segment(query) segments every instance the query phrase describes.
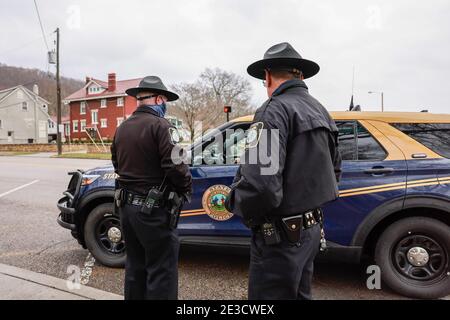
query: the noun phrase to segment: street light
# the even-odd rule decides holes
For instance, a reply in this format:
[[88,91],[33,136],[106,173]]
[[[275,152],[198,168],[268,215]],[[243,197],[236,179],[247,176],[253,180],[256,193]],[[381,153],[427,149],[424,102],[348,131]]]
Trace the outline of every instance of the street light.
[[381,111],[384,112],[384,92],[380,92],[370,91],[367,93],[372,94],[381,94]]

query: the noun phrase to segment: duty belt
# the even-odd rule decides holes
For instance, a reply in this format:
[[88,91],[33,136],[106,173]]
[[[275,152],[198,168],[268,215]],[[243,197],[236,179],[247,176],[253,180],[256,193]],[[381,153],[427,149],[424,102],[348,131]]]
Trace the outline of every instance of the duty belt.
[[[125,190],[125,203],[130,205],[139,206],[143,206],[144,203],[146,199],[146,196],[129,192]],[[155,207],[162,207],[164,204],[161,202],[157,203],[156,203]]]
[[[303,216],[302,222],[303,220],[302,230],[305,230],[310,228],[316,225],[321,223],[321,214],[320,209],[315,209],[299,215],[299,216]],[[261,231],[261,226],[258,225],[253,228],[254,231],[259,232]],[[277,222],[275,223],[280,224],[281,222],[281,218],[278,218],[274,220]]]

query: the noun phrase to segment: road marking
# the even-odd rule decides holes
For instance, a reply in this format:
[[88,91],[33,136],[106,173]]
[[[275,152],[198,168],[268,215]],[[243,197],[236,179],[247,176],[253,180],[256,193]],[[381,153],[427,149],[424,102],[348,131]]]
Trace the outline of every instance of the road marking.
[[32,255],[36,254],[39,252],[36,250],[28,250],[26,251],[7,252],[3,253],[0,254],[0,258],[5,258],[21,256]]
[[85,261],[83,269],[81,271],[81,277],[80,281],[82,285],[86,285],[89,283],[90,277],[92,274],[95,263],[95,258],[89,253],[86,258]]
[[12,193],[27,187],[32,185],[40,181],[38,180],[34,180],[36,181],[33,181],[27,184],[23,185],[11,190],[4,193],[0,194],[0,198],[1,198]]

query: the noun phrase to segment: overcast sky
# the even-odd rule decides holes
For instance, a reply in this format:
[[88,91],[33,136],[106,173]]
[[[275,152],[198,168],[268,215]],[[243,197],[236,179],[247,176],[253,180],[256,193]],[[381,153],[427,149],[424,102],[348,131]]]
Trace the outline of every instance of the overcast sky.
[[[194,81],[206,67],[218,67],[241,75],[250,80],[253,86],[254,105],[259,105],[266,99],[261,82],[246,75],[246,66],[262,57],[265,51],[273,44],[286,41],[291,43],[303,57],[314,60],[321,66],[321,73],[306,81],[312,94],[330,110],[343,110],[348,107],[351,95],[353,66],[355,66],[355,101],[365,110],[380,110],[380,95],[369,95],[367,91],[383,91],[385,95],[385,108],[389,111],[418,111],[428,108],[431,112],[450,113],[450,0],[432,0],[428,1],[408,0],[363,1],[359,0],[190,0],[125,0],[37,0],[49,44],[53,46],[54,36],[50,34],[58,25],[61,29],[62,75],[82,79],[87,75],[106,80],[108,72],[115,71],[120,79],[135,78],[147,75],[160,75],[167,84]],[[34,67],[47,70],[46,51],[32,0],[0,0],[0,62],[15,66]]]

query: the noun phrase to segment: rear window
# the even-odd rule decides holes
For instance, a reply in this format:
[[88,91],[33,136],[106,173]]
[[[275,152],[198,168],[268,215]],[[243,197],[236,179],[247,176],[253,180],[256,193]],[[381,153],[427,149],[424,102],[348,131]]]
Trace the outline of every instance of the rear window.
[[336,124],[339,130],[339,150],[341,154],[342,160],[357,161],[365,160],[370,161],[384,160],[387,155],[385,151],[366,129],[359,123],[355,121],[336,121]]
[[423,123],[405,124],[391,124],[396,128],[406,134],[410,137],[424,145],[436,153],[446,158],[450,158],[450,124],[428,123]]

